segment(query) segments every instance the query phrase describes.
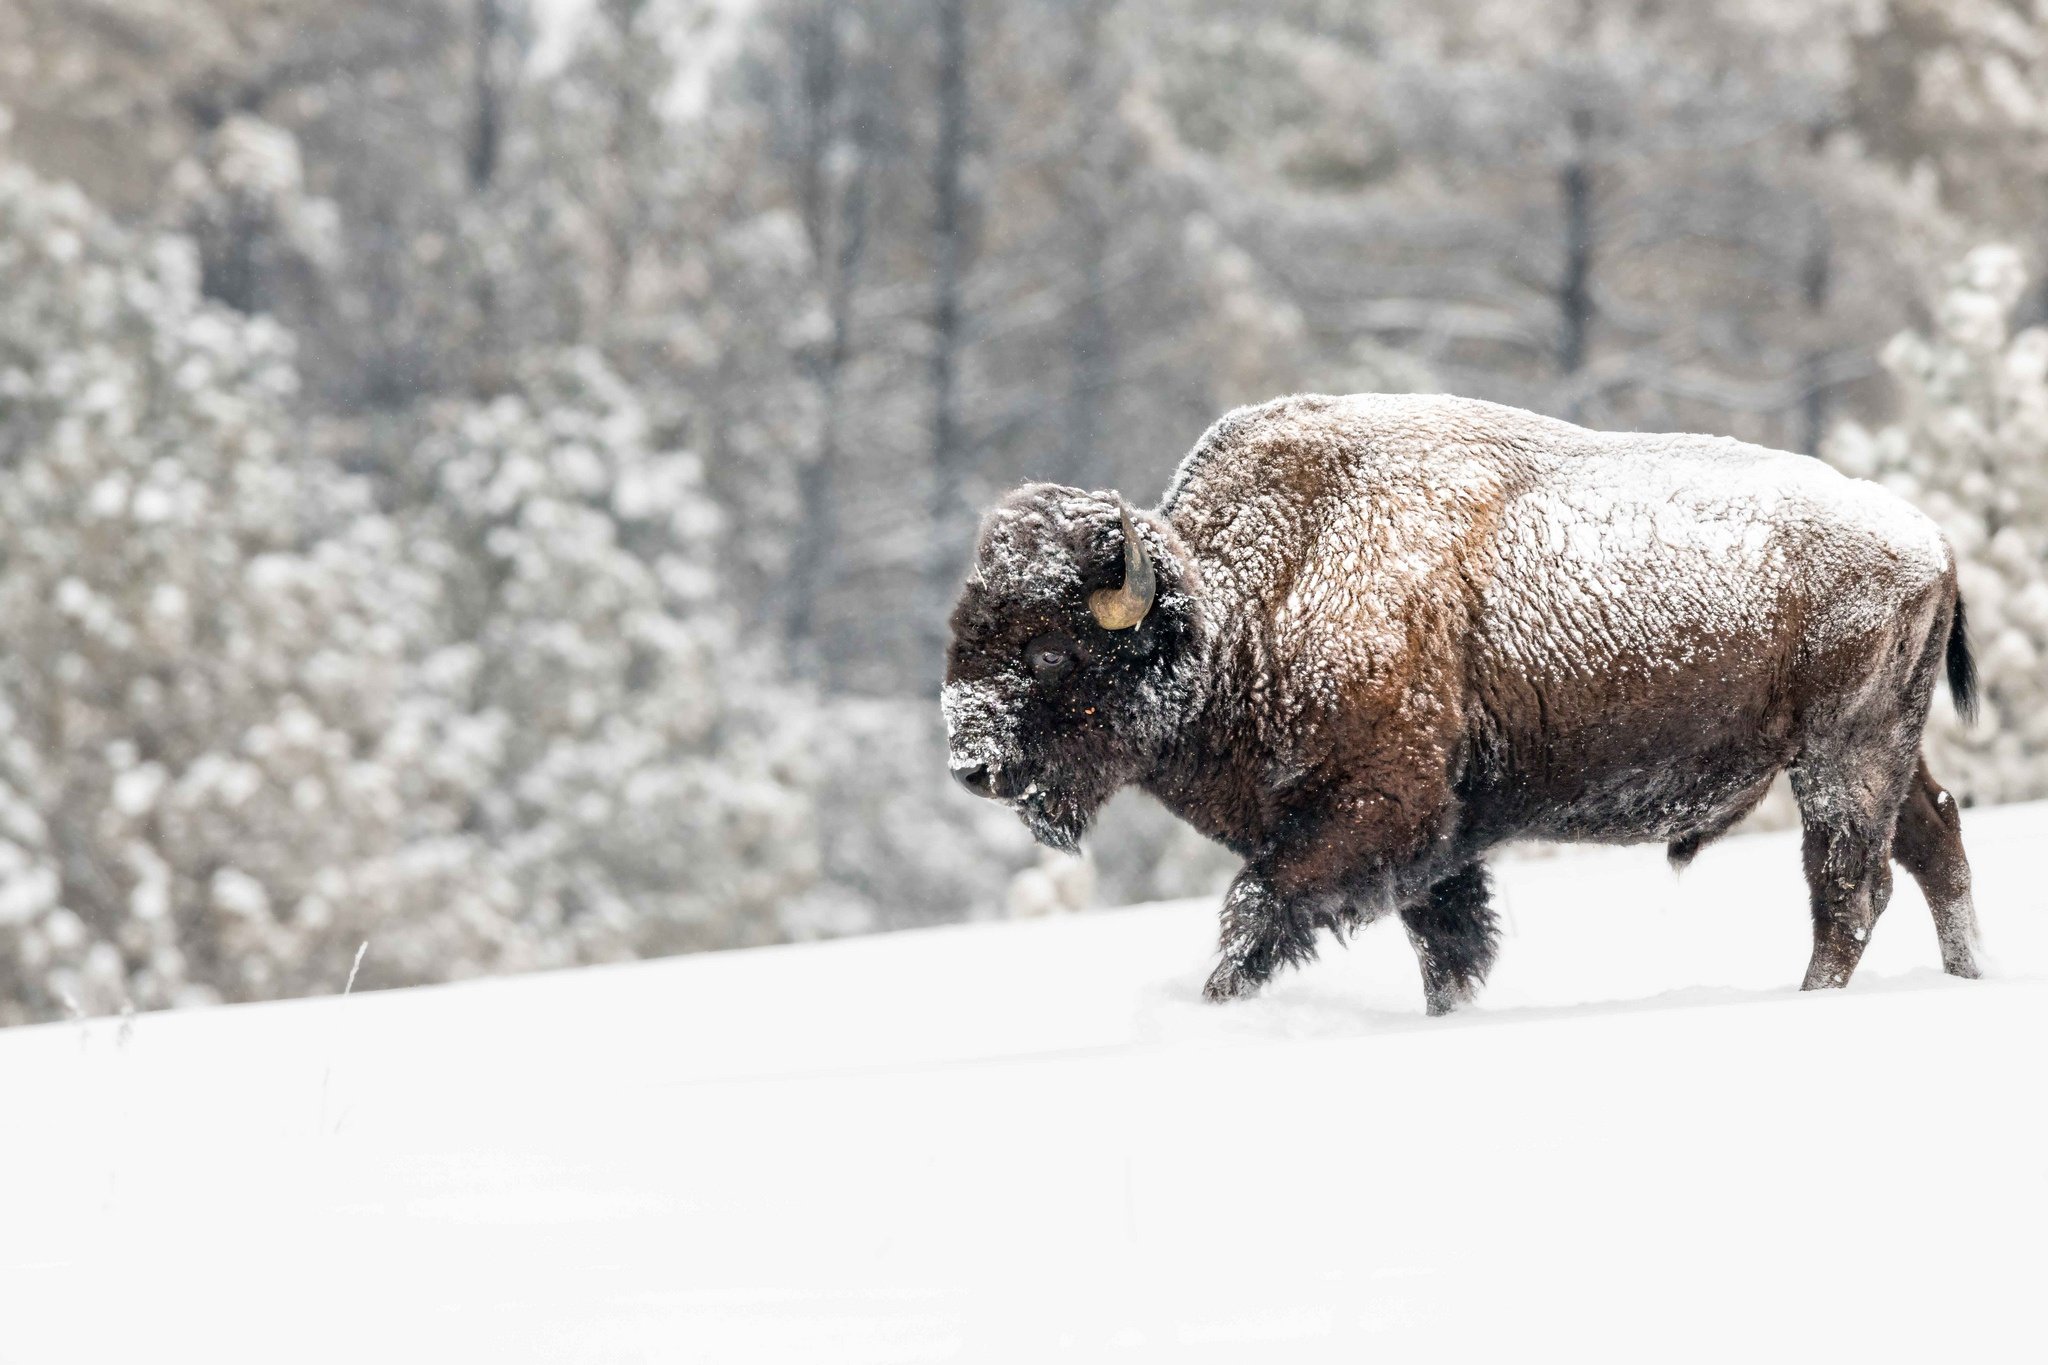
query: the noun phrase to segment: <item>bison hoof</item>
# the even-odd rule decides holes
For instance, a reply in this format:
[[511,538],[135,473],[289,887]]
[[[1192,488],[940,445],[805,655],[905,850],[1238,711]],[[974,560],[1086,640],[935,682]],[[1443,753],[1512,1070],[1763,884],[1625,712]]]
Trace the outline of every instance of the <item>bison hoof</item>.
[[1234,964],[1224,963],[1218,966],[1207,981],[1203,991],[1204,997],[1213,1002],[1221,1002],[1253,995],[1257,990],[1260,983]]
[[1477,982],[1444,981],[1425,987],[1426,1013],[1432,1017],[1442,1017],[1473,1003],[1477,994]]

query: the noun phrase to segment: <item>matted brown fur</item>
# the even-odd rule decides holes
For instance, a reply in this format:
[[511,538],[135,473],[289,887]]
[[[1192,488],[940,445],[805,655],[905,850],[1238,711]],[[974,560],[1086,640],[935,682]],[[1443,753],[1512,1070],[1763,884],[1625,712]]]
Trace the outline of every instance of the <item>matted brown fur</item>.
[[1034,484],[990,512],[954,621],[944,700],[956,774],[980,793],[1011,802],[1041,840],[1071,849],[1108,795],[1135,783],[1247,862],[1225,899],[1221,958],[1207,993],[1227,999],[1315,952],[1315,937],[1398,912],[1416,946],[1433,1012],[1467,999],[1491,965],[1496,936],[1479,859],[1507,838],[1666,843],[1679,864],[1737,822],[1787,768],[1801,799],[1816,936],[1807,986],[1845,982],[1887,896],[1895,824],[1901,860],[1929,890],[1949,971],[1973,975],[1968,877],[1950,801],[1918,762],[1919,737],[1942,661],[1965,702],[1969,669],[1950,550],[1930,522],[1889,494],[1799,457],[1700,436],[1604,435],[1496,405],[1437,396],[1295,397],[1229,414],[1198,442],[1156,510],[1134,520],[1160,585],[1153,608],[1135,628],[1109,631],[1089,616],[1088,594],[1123,581],[1118,496]]

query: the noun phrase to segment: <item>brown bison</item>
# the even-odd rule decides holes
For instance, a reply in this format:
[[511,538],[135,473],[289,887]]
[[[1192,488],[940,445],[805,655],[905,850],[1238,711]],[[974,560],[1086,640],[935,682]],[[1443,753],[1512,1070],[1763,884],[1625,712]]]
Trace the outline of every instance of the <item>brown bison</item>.
[[1493,962],[1498,938],[1482,858],[1507,839],[1665,843],[1678,866],[1741,819],[1788,769],[1802,816],[1814,941],[1806,988],[1845,984],[1889,895],[1892,857],[1917,878],[1935,914],[1946,971],[1973,977],[1974,918],[1956,808],[1918,756],[1937,674],[1967,714],[1975,687],[1951,550],[1935,525],[1897,497],[1806,458],[1700,435],[1601,434],[1510,408],[1442,396],[1292,397],[1229,413],[1201,438],[1153,513],[1131,510],[1117,494],[1038,484],[1019,489],[989,514],[957,609],[943,695],[954,776],[975,793],[1012,804],[1040,841],[1071,851],[1106,798],[1133,782],[1246,860],[1222,907],[1221,959],[1205,989],[1216,1000],[1252,992],[1280,966],[1313,957],[1316,937],[1398,913],[1417,953],[1432,1014],[1468,1001]]

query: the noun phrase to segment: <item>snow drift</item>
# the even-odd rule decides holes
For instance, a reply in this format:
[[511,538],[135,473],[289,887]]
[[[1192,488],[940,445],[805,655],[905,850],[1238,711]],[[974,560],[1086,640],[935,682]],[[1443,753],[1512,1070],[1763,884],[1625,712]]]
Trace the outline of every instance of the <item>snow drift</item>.
[[1200,1002],[1215,906],[1188,903],[339,998],[20,1029],[0,1034],[3,1361],[647,1360],[918,1361],[1418,1359],[1832,1357],[2039,1350],[2048,1256],[2048,983],[2043,881],[2030,856],[2048,832],[2048,805],[1967,813],[1991,976],[1980,983],[1942,978],[1928,914],[1905,879],[1849,991],[1799,996],[1808,927],[1794,836],[1735,838],[1674,879],[1656,848],[1531,854],[1500,865],[1506,946],[1481,1005],[1449,1020],[1425,1020],[1412,953],[1385,924],[1255,999],[1223,1008]]

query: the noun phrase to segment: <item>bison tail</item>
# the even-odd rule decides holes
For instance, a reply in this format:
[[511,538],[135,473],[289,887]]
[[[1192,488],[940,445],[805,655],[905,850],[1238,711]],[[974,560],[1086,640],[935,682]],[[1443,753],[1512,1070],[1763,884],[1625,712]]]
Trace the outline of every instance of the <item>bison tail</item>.
[[1964,604],[1959,592],[1956,598],[1946,648],[1946,668],[1948,685],[1956,711],[1966,723],[1974,721],[1977,710],[1977,677],[1968,637]]

